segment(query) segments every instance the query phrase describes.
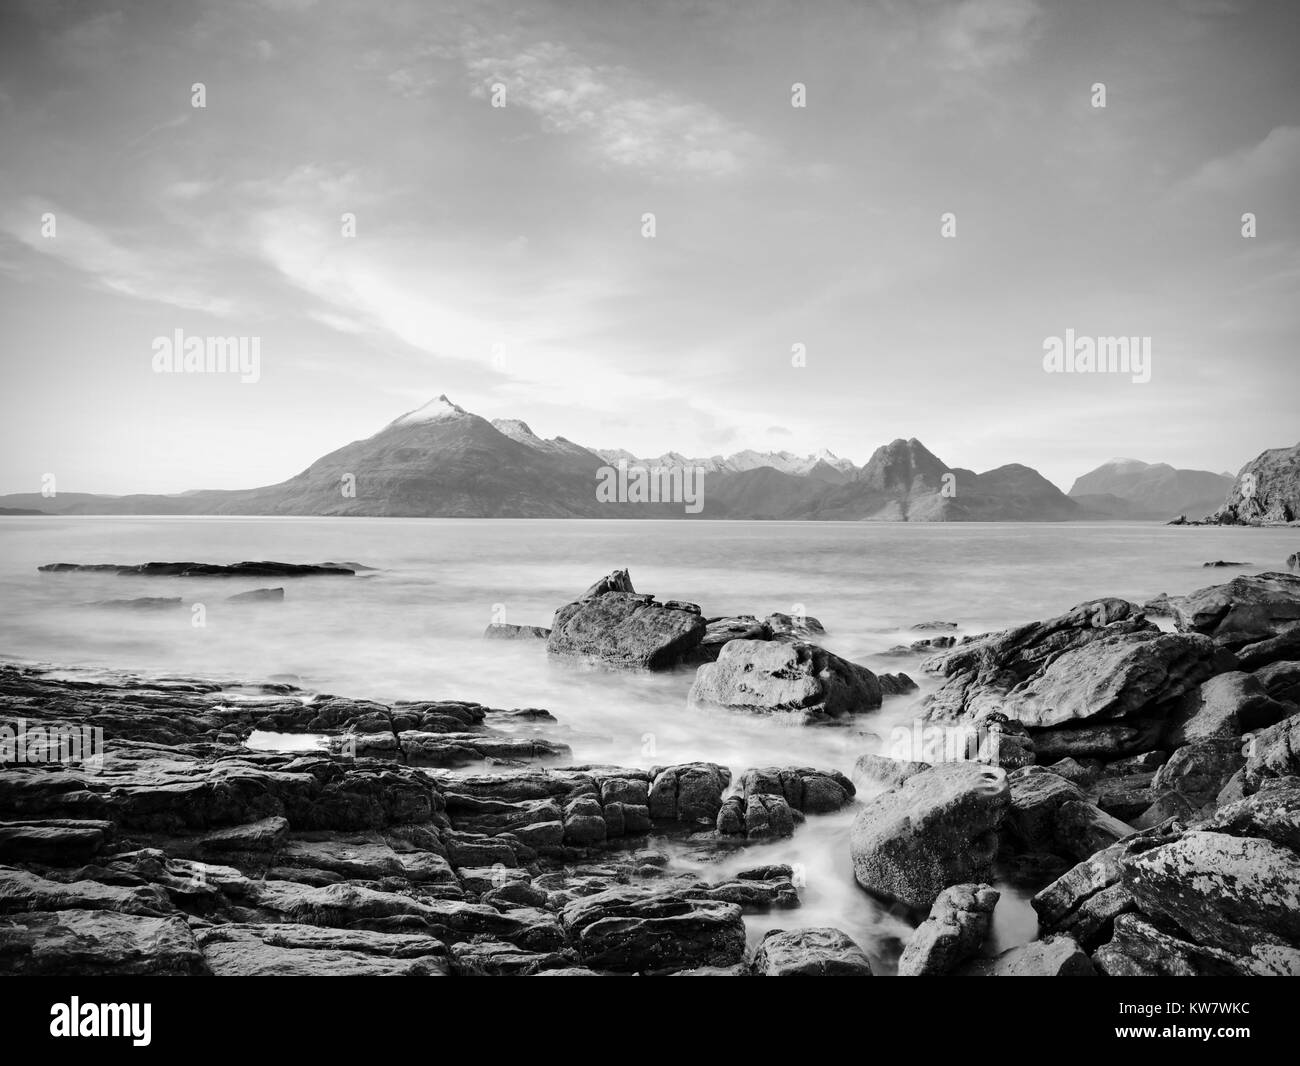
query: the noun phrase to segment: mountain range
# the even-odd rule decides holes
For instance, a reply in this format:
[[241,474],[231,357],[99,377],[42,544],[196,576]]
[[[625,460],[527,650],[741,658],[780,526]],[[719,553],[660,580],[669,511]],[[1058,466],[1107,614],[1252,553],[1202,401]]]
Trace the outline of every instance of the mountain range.
[[[1013,463],[980,473],[946,464],[914,438],[881,445],[861,468],[825,450],[808,456],[748,451],[696,460],[671,452],[650,460],[619,449],[590,449],[563,437],[539,438],[522,420],[489,421],[441,397],[399,417],[372,436],[340,447],[279,484],[240,490],[197,490],[174,495],[16,494],[0,497],[3,509],[58,514],[200,514],[564,518],[683,518],[911,521],[1051,521],[1093,519],[1164,519],[1223,508],[1235,483],[1231,476],[1116,459],[1078,479],[1068,495],[1028,466]],[[678,489],[701,469],[700,506],[691,512],[669,491],[640,497],[626,490],[627,472],[673,470]],[[596,485],[624,466],[619,490],[598,494]]]

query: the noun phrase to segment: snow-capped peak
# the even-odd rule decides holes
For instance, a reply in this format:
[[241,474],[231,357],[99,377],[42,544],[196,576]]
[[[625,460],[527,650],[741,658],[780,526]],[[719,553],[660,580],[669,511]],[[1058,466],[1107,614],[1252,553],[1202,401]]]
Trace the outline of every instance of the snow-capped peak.
[[532,446],[536,446],[542,442],[531,429],[527,423],[518,419],[493,419],[491,425],[501,433],[520,443]]
[[409,425],[450,421],[467,416],[468,412],[449,400],[444,393],[424,405],[397,418],[391,425]]

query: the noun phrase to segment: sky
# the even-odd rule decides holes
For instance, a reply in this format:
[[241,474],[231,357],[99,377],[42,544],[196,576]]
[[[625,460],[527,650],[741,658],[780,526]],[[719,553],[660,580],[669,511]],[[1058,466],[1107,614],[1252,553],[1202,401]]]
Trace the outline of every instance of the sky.
[[[1115,455],[1232,473],[1264,449],[1296,444],[1300,319],[1300,5],[1290,1],[901,0],[453,3],[436,0],[227,0],[171,4],[2,1],[0,21],[0,492],[35,492],[54,473],[59,491],[163,492],[273,484],[441,393],[483,417],[523,418],[538,434],[642,454],[827,449],[860,463],[887,440],[916,437],[948,464],[981,470],[1022,461],[1062,486]],[[1047,373],[1043,345],[1071,329],[1076,337],[1149,337],[1150,381],[1121,373]],[[155,338],[257,337],[260,374],[157,372]]]

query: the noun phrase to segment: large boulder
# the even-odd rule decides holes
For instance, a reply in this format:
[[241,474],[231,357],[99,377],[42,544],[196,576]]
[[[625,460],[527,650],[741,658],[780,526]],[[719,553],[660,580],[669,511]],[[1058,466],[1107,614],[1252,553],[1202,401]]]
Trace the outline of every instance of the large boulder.
[[1132,828],[1087,800],[1078,786],[1043,767],[1027,766],[1012,772],[1008,778],[1011,800],[1006,826],[1014,840],[1027,852],[1050,853],[1081,859],[1131,834]]
[[1277,636],[1288,623],[1300,621],[1300,575],[1290,575],[1279,572],[1266,573],[1238,577],[1225,584],[1203,588],[1181,597],[1171,597],[1170,602],[1178,628],[1182,631],[1205,634],[1227,647],[1239,647]]
[[1174,923],[1189,934],[1197,943],[1237,954],[1247,954],[1259,943],[1300,947],[1300,857],[1288,847],[1260,837],[1238,837],[1215,831],[1191,830],[1172,843],[1121,859],[1123,882],[1142,913]]
[[770,930],[764,937],[755,954],[752,967],[755,974],[761,976],[872,976],[870,964],[865,952],[849,937],[838,929],[822,927],[791,930]]
[[1274,724],[1296,710],[1271,696],[1260,679],[1243,671],[1231,671],[1211,678],[1185,696],[1169,726],[1165,739],[1171,747],[1194,741],[1238,737],[1245,733]]
[[1244,768],[1244,788],[1247,793],[1255,792],[1267,779],[1300,774],[1300,715],[1295,715],[1248,736],[1244,749],[1246,764]]
[[138,975],[161,976],[205,975],[211,972],[187,923],[180,916],[151,916],[94,909],[67,909],[56,911],[26,911],[0,919],[0,972],[12,976],[115,976]]
[[979,953],[990,930],[993,912],[1000,894],[988,884],[965,884],[948,887],[939,895],[927,919],[917,928],[900,957],[898,969],[899,976],[924,976],[945,974]]
[[853,823],[850,839],[856,881],[868,891],[918,909],[928,909],[944,889],[955,884],[989,881],[998,843],[998,830],[1009,807],[1010,795],[1005,771],[974,763],[943,763],[907,779],[903,784],[866,802]]
[[790,715],[805,724],[819,723],[881,706],[882,698],[880,682],[870,670],[841,658],[814,644],[794,642],[745,640],[732,640],[723,647],[716,662],[700,665],[688,698],[692,706],[710,705],[759,713]]
[[662,670],[671,668],[689,659],[698,649],[706,630],[705,622],[694,605],[657,603],[651,596],[619,591],[608,591],[557,609],[547,644],[548,653],[556,657],[620,669]]
[[1152,747],[1164,719],[1187,692],[1218,673],[1236,666],[1234,658],[1201,634],[1163,633],[1133,604],[1116,598],[1084,602],[1066,615],[987,636],[925,661],[922,668],[947,678],[926,700],[926,718],[942,721],[1012,721],[1028,730],[1038,762],[1097,755],[1111,757]]

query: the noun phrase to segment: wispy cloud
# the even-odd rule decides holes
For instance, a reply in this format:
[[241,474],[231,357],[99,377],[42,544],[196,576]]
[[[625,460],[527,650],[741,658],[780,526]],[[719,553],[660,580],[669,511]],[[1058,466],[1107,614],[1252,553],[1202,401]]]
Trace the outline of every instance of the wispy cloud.
[[521,47],[511,37],[488,38],[470,35],[463,44],[463,57],[477,96],[488,96],[494,83],[506,86],[507,106],[521,106],[538,115],[546,131],[583,138],[597,159],[606,166],[636,168],[664,175],[681,174],[709,177],[724,177],[742,171],[761,154],[760,139],[713,108],[654,85],[622,65],[588,63],[564,44],[544,41]]

